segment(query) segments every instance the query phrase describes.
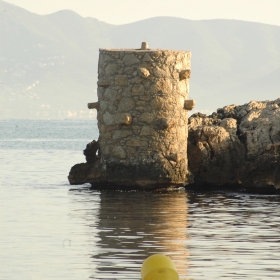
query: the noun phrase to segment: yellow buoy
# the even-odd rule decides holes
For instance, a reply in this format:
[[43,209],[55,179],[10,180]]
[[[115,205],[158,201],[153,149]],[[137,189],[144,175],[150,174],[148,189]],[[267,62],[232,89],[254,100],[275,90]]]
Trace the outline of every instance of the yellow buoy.
[[160,254],[154,254],[146,259],[143,263],[141,269],[141,274],[142,280],[179,280],[179,277],[174,264],[170,258],[164,255]]

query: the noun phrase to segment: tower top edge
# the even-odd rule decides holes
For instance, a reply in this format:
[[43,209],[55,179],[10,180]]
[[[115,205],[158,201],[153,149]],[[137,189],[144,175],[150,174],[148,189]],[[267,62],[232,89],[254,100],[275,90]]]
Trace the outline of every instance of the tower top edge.
[[118,52],[135,53],[145,53],[162,52],[179,53],[191,53],[191,51],[183,50],[179,50],[161,49],[129,49],[119,48],[121,49],[114,48],[110,48],[102,49],[104,48],[99,48],[99,51],[102,52]]

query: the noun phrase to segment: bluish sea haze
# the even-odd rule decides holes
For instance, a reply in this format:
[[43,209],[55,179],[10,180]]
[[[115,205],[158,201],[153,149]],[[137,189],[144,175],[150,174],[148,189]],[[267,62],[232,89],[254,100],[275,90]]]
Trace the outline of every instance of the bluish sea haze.
[[89,142],[98,137],[96,120],[65,120],[61,121],[27,120],[1,120],[0,125],[0,206],[1,223],[0,234],[0,279],[140,279],[140,268],[144,259],[154,253],[165,253],[173,259],[181,279],[280,279],[280,196],[257,195],[222,192],[188,192],[166,193],[90,191],[87,184],[80,186],[70,186],[67,179],[70,168],[75,164],[85,161],[82,151]]

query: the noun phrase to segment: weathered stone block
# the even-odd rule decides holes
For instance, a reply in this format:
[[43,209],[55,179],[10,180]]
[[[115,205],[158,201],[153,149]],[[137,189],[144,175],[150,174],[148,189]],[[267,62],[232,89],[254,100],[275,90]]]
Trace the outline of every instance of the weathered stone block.
[[139,76],[141,76],[143,78],[147,78],[150,74],[149,70],[148,70],[145,68],[138,68],[137,71]]
[[152,114],[147,112],[144,112],[144,113],[140,115],[139,120],[139,121],[143,122],[147,124],[151,124],[153,122],[154,118]]
[[151,106],[154,112],[159,112],[164,106],[165,100],[164,98],[159,96],[154,96],[156,97],[152,99],[150,103]]
[[141,83],[140,85],[134,85],[132,88],[132,96],[137,95],[144,95],[144,91],[145,91],[144,87]]
[[127,146],[126,149],[128,157],[130,157],[134,159],[138,156],[137,154],[137,150],[138,148],[131,146]]
[[154,73],[155,77],[160,78],[169,77],[170,75],[169,69],[166,67],[165,69],[161,69],[161,68],[156,66],[153,70],[153,75]]
[[140,132],[141,126],[136,125],[132,125],[132,129],[134,134],[138,134]]
[[129,66],[134,64],[138,64],[140,62],[138,58],[133,54],[125,54],[123,58],[123,61],[126,66]]
[[118,109],[120,112],[127,112],[133,109],[133,108],[135,104],[133,99],[128,97],[126,97],[122,99],[121,100],[119,104]]
[[154,93],[159,94],[169,94],[171,93],[173,88],[172,83],[169,79],[165,79],[161,78],[157,80],[156,80],[155,84],[151,86],[151,89]]
[[132,121],[132,116],[130,114],[126,113],[124,114],[120,114],[118,119],[118,123],[121,124],[130,125]]
[[191,73],[192,72],[188,69],[184,70],[181,70],[180,74],[179,75],[180,80],[182,80],[190,78]]
[[138,137],[135,137],[126,141],[126,145],[128,146],[141,147],[139,146],[145,147],[149,144],[148,143],[146,140],[142,140],[142,139]]
[[113,139],[118,139],[127,137],[132,135],[132,132],[129,130],[118,130],[116,131],[115,131],[113,135]]
[[99,102],[95,102],[91,103],[88,103],[88,108],[91,109],[99,109]]
[[140,136],[146,136],[153,135],[155,132],[153,128],[149,126],[143,126],[140,133]]
[[128,81],[127,75],[116,75],[115,78],[115,84],[121,86],[127,85]]
[[196,103],[196,101],[194,100],[185,100],[184,103],[184,109],[187,110],[192,110],[194,107]]
[[130,82],[132,83],[130,84],[140,84],[142,82],[142,78],[138,76],[137,76],[133,78],[132,78]]
[[112,138],[112,133],[110,132],[105,132],[104,135],[104,137],[108,139]]
[[136,105],[141,106],[145,106],[146,104],[146,102],[144,101],[138,101],[137,100]]
[[[128,125],[131,124],[132,120],[132,118],[130,114],[128,113],[120,113],[112,114],[107,111],[107,112],[104,113],[102,117],[102,120],[106,126],[113,126],[119,124],[124,124]],[[109,129],[109,128],[110,127],[106,128]]]
[[145,107],[143,106],[138,106],[134,108],[136,109],[135,110],[139,111],[140,112],[144,112],[145,111]]
[[145,54],[142,60],[144,62],[152,62],[153,61],[151,57],[148,53],[145,53]]
[[113,115],[108,112],[107,111],[104,115],[103,113],[103,120],[104,124],[108,126],[114,124],[116,119],[115,115]]
[[124,149],[120,146],[114,146],[112,150],[112,152],[113,156],[114,156],[120,159],[125,159],[126,157],[126,153]]
[[111,76],[117,74],[118,66],[114,63],[109,63],[105,68],[105,73],[107,76]]
[[97,86],[103,87],[107,87],[109,84],[108,80],[98,80],[97,84],[99,85]]

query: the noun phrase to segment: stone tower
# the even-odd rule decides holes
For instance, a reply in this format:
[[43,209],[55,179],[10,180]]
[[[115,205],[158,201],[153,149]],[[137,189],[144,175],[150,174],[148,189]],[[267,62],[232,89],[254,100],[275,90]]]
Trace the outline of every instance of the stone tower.
[[72,168],[69,177],[69,182],[75,184],[81,180],[97,186],[108,185],[147,188],[166,187],[185,184],[187,172],[187,161],[188,111],[194,107],[194,100],[188,100],[190,69],[190,52],[154,49],[147,49],[147,43],[142,43],[141,49],[100,49],[98,69],[98,102],[88,104],[89,109],[97,109],[98,128],[100,133],[98,142],[99,154],[93,162],[88,162],[83,165],[77,165]]

